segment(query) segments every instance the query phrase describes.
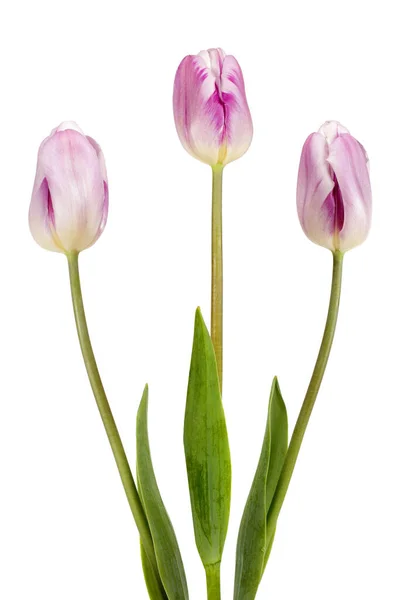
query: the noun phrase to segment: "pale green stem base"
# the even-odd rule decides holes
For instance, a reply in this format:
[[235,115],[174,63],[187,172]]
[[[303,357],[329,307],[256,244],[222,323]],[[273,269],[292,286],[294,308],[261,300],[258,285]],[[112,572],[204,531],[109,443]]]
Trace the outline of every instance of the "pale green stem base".
[[221,596],[220,581],[220,563],[215,563],[217,564],[207,566],[205,570],[206,572],[207,594],[207,600],[220,600]]
[[305,433],[321,384],[327,364],[334,336],[337,321],[341,291],[343,256],[341,252],[337,251],[333,253],[333,270],[329,308],[322,341],[314,369],[305,398],[294,429],[280,476],[267,519],[267,531],[269,540],[274,531],[278,517],[286,495]]
[[112,414],[106,394],[103,387],[94,355],[88,331],[81,289],[78,261],[78,253],[69,253],[67,257],[68,261],[72,299],[78,336],[86,369],[94,395],[111,447],[119,472],[124,489],[147,556],[159,580],[158,572],[152,539],[147,521],[138,493],[119,433]]
[[222,393],[223,361],[223,265],[222,242],[222,185],[223,165],[217,165],[212,168],[212,236],[211,303],[211,337],[213,344],[216,357],[221,394]]

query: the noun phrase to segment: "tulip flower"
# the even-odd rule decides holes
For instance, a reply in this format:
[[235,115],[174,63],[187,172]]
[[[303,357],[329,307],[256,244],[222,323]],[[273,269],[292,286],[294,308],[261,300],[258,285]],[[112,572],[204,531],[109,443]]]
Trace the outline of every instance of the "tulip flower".
[[94,244],[101,234],[106,224],[108,209],[108,189],[106,169],[103,154],[98,144],[91,138],[85,135],[75,123],[65,122],[51,132],[50,136],[43,141],[39,149],[36,174],[29,213],[30,230],[36,242],[45,249],[64,253],[79,252]]
[[337,121],[328,121],[319,130],[308,137],[303,147],[299,169],[297,191],[297,206],[299,218],[304,232],[312,241],[333,251],[337,250],[343,253],[360,244],[366,239],[371,223],[371,192],[367,154],[362,145]]
[[173,101],[174,117],[178,135],[185,149],[194,157],[211,166],[219,164],[225,165],[241,157],[249,148],[253,133],[252,121],[246,98],[243,76],[239,64],[233,56],[226,55],[221,48],[202,51],[197,55],[190,55],[185,57],[178,68],[175,79]]
[[189,55],[184,58],[177,69],[174,85],[173,101],[174,119],[178,135],[183,146],[192,156],[212,167],[212,277],[211,292],[211,336],[214,347],[218,370],[220,387],[222,390],[223,286],[222,228],[222,182],[224,166],[242,156],[248,149],[252,140],[253,130],[252,120],[247,102],[243,77],[239,64],[234,57],[217,48],[202,51],[197,55]]

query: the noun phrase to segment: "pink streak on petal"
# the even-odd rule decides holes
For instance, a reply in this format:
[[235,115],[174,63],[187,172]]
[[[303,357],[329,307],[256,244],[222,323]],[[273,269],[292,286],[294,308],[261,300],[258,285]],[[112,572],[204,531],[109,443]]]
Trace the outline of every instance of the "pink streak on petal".
[[29,222],[30,230],[36,242],[46,249],[59,252],[62,250],[55,241],[52,231],[54,228],[54,214],[51,196],[50,195],[47,179],[44,177],[41,182],[38,177],[35,182],[29,212]]
[[177,71],[174,86],[173,105],[176,128],[180,139],[186,150],[196,158],[211,165],[217,164],[218,153],[221,142],[224,123],[224,113],[219,97],[215,78],[207,67],[204,59],[200,56],[187,56],[181,63]]
[[236,59],[232,55],[227,55],[223,61],[221,77],[221,81],[222,99],[224,107],[224,141],[226,144],[226,156],[224,162],[225,165],[235,160],[244,154],[250,146],[253,134],[253,125],[247,101],[243,76],[241,69]]
[[304,144],[300,161],[297,186],[297,209],[300,222],[305,233],[314,242],[322,246],[333,249],[333,240],[335,228],[335,204],[333,194],[334,185],[333,174],[327,162],[328,146],[324,137],[318,133],[314,133],[309,136]]
[[345,219],[340,235],[340,250],[345,251],[362,243],[366,238],[371,224],[372,198],[367,155],[363,147],[355,138],[348,134],[338,135],[331,145],[328,160],[334,171],[341,191],[345,214]]

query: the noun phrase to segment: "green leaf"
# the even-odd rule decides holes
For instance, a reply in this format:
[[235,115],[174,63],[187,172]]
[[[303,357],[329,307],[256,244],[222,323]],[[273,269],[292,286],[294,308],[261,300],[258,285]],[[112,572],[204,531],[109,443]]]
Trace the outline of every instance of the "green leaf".
[[211,339],[199,309],[196,310],[194,336],[188,387],[184,429],[184,444],[196,545],[202,561],[205,567],[220,562],[227,531],[230,507],[231,485],[231,460],[225,418],[221,398],[215,354]]
[[[169,600],[188,600],[188,594],[186,578],[180,552],[174,530],[162,500],[155,477],[151,458],[148,435],[147,415],[148,405],[148,389],[146,385],[138,411],[137,420],[137,473],[141,498],[150,528],[159,572],[164,587]],[[143,558],[144,571],[149,593],[152,588],[157,591],[156,583],[150,579],[150,567]],[[150,597],[161,598],[156,595]]]
[[145,580],[149,596],[151,600],[167,600],[168,598],[162,584],[161,580],[157,577],[155,572],[151,566],[148,558],[144,549],[142,542],[140,544],[142,566]]
[[274,537],[276,531],[267,532],[267,516],[277,484],[288,446],[288,431],[287,414],[278,383],[277,378],[274,378],[270,395],[267,421],[261,453],[255,475],[243,514],[239,531],[237,546],[234,600],[251,600],[255,598],[260,581],[269,556]]

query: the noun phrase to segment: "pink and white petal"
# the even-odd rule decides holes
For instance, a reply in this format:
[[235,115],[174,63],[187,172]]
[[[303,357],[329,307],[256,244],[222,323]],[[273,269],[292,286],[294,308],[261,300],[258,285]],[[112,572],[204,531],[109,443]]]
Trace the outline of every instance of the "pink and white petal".
[[174,88],[173,105],[176,128],[180,139],[186,150],[196,158],[210,165],[215,165],[218,161],[218,154],[222,141],[224,126],[224,114],[222,104],[219,97],[215,78],[207,67],[204,59],[200,56],[188,56],[183,59],[176,73]]
[[98,229],[103,208],[104,198],[103,179],[97,153],[86,137],[74,130],[67,130],[58,132],[51,136],[41,148],[39,158],[43,170],[46,175],[51,195],[55,218],[55,228],[62,245],[67,250],[79,250],[90,245]]
[[200,52],[198,55],[204,58],[207,68],[210,69],[215,77],[220,77],[222,70],[222,66],[226,55],[224,51],[220,48],[213,48],[208,50]]
[[29,211],[29,225],[31,233],[34,239],[39,245],[45,249],[57,252],[63,252],[63,250],[57,243],[53,231],[52,216],[52,207],[50,207],[49,189],[47,179],[42,176],[36,178],[34,185]]
[[224,105],[225,119],[225,131],[226,155],[224,165],[235,160],[244,154],[251,144],[253,133],[253,125],[251,116],[247,101],[243,76],[241,69],[236,59],[232,55],[227,55],[223,61],[221,79],[221,98]]
[[349,131],[337,121],[330,120],[332,121],[326,121],[320,128],[318,132],[324,136],[329,145],[340,135],[345,134],[349,134]]
[[338,136],[331,145],[328,161],[331,165],[335,173],[341,191],[344,208],[344,220],[343,227],[340,233],[340,250],[346,251],[362,243],[366,238],[371,224],[372,204],[372,197],[367,155],[362,145],[348,133]]
[[63,121],[60,125],[52,130],[51,135],[53,135],[58,132],[69,130],[73,130],[78,132],[84,135],[83,131],[75,121]]
[[92,137],[86,135],[87,139],[94,148],[96,152],[99,159],[101,172],[102,174],[103,179],[106,183],[108,182],[106,166],[104,155],[100,146]]
[[91,243],[87,247],[87,248],[93,245],[99,238],[103,232],[105,228],[107,222],[109,207],[109,192],[108,183],[104,180],[104,197],[103,210],[101,216],[99,227],[94,238]]
[[333,198],[330,196],[334,186],[331,170],[327,162],[328,146],[324,137],[318,133],[314,133],[309,136],[304,144],[300,161],[297,185],[297,209],[300,222],[305,234],[314,242],[329,249],[334,250],[335,219]]

